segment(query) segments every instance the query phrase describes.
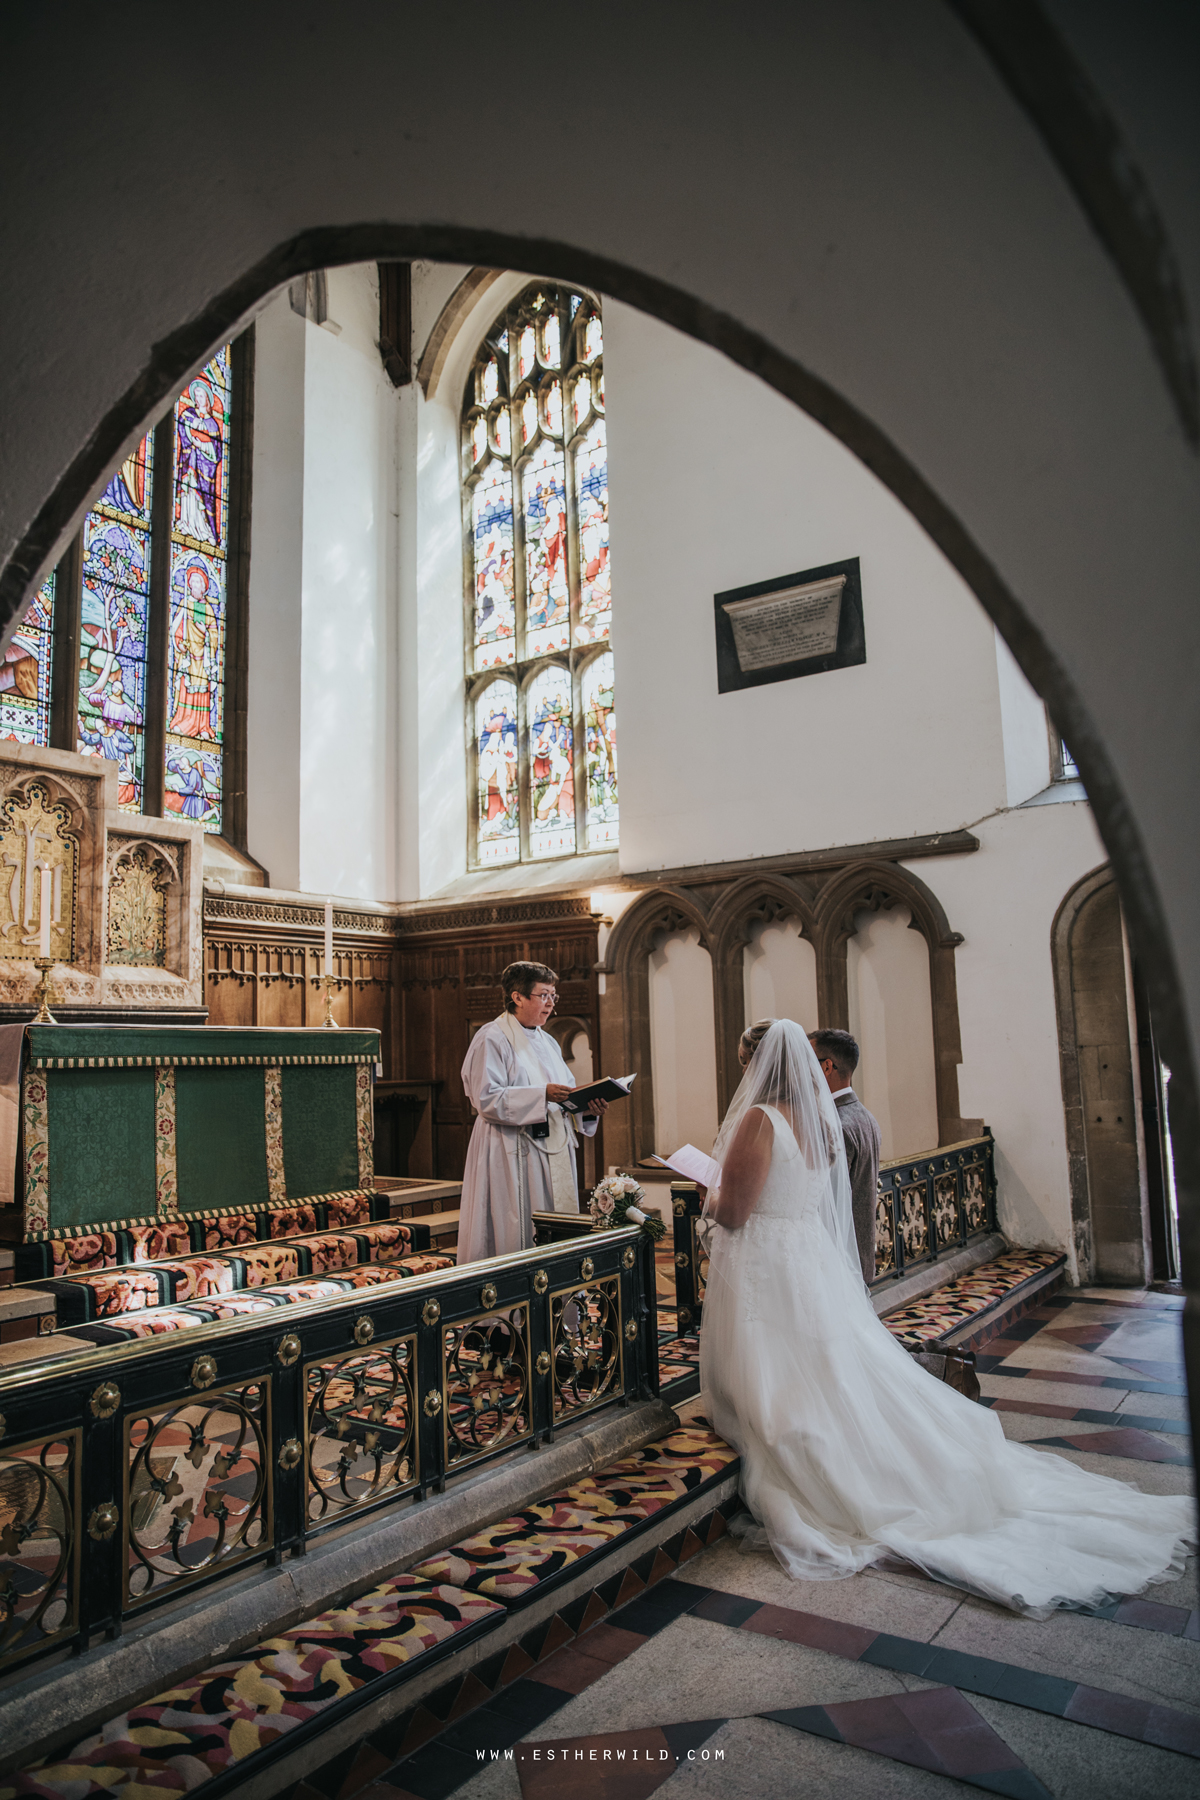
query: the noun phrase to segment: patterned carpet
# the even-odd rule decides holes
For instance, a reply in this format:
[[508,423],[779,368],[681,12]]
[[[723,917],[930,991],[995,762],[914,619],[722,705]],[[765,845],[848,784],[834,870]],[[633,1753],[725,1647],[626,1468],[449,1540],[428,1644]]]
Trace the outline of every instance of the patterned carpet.
[[[447,1653],[487,1633],[517,1609],[608,1558],[616,1545],[725,1484],[738,1465],[735,1452],[702,1424],[686,1426],[530,1508],[466,1539],[353,1601],[295,1627],[178,1684],[119,1715],[60,1755],[43,1758],[0,1781],[0,1800],[30,1795],[59,1800],[114,1794],[132,1799],[201,1789],[227,1792],[252,1778],[272,1753],[316,1734],[340,1711],[393,1687]],[[536,1661],[664,1577],[722,1533],[736,1497],[617,1571],[512,1644],[403,1715],[397,1751],[408,1755],[454,1716],[513,1683]]]
[[1060,1253],[1013,1250],[943,1286],[924,1299],[883,1316],[888,1329],[909,1349],[955,1333],[974,1319],[991,1324],[993,1313],[1006,1314],[1009,1306],[1019,1302],[1021,1291],[1044,1292],[1040,1284],[1055,1267],[1065,1270],[1065,1257]]

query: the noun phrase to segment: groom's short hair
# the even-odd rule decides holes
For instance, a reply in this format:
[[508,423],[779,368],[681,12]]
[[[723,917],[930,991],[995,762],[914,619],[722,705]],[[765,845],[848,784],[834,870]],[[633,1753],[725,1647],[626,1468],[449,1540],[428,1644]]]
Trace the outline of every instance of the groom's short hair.
[[848,1079],[854,1072],[860,1059],[859,1045],[850,1033],[841,1029],[829,1028],[810,1033],[810,1041],[819,1060],[830,1059],[839,1073]]
[[557,984],[558,977],[555,971],[542,963],[522,961],[508,965],[503,971],[501,977],[505,1009],[510,1012],[515,1010],[512,997],[514,990],[525,997],[531,996],[534,987],[540,983]]

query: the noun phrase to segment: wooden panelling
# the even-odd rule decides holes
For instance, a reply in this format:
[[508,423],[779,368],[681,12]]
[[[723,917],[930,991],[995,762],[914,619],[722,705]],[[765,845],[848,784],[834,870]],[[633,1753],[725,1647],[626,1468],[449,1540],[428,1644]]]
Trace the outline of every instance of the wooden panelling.
[[[322,981],[323,911],[316,906],[206,896],[204,921],[205,997],[212,1025],[284,1026],[320,1025],[324,1016],[324,990]],[[390,917],[337,912],[335,916],[334,971],[339,983],[333,998],[333,1016],[339,1025],[375,1027],[381,1030],[385,1075],[389,1075],[394,1049],[392,1025],[395,947],[394,921]]]
[[[408,1151],[409,1173],[455,1179],[462,1174],[473,1115],[459,1075],[473,1031],[502,1011],[500,973],[513,960],[540,961],[555,969],[560,977],[558,1014],[586,1026],[596,1071],[602,1067],[598,1037],[597,924],[588,901],[574,897],[552,903],[540,898],[526,903],[410,915],[334,911],[335,970],[339,982],[332,1008],[338,1024],[377,1027],[381,1032],[385,1082],[428,1091],[430,1117]],[[213,1025],[318,1025],[323,1017],[322,953],[323,912],[310,903],[210,895],[205,900],[205,998]],[[603,1143],[596,1142],[595,1165],[603,1168]]]
[[[462,917],[477,920],[482,909],[463,909],[456,915],[426,915],[400,922],[397,950],[398,1078],[439,1083],[434,1112],[434,1163],[438,1177],[456,1179],[462,1174],[473,1113],[461,1087],[460,1069],[474,1031],[498,1015],[504,1003],[499,977],[507,963],[524,960],[544,963],[558,972],[560,996],[556,1014],[581,1021],[588,1031],[595,1069],[600,1070],[597,964],[598,923],[586,901],[568,900],[559,904],[568,917],[546,917],[546,901],[529,902],[529,911],[543,915],[524,922],[507,916],[488,923],[459,924]],[[603,1167],[603,1143],[596,1143],[596,1166]],[[510,915],[520,908],[488,909]]]

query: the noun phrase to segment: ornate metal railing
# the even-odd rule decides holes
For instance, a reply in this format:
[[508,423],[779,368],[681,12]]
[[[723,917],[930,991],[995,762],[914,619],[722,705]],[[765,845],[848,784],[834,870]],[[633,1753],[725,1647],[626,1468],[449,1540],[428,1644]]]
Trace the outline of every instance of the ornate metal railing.
[[658,1394],[657,1332],[653,1248],[637,1228],[557,1241],[490,1261],[323,1301],[73,1354],[0,1375],[0,1670],[119,1631],[123,1621],[246,1567],[276,1562],[322,1532],[390,1505],[418,1503],[459,1472],[539,1444],[592,1409]]
[[703,1203],[696,1185],[688,1182],[672,1182],[671,1189],[677,1330],[681,1337],[698,1331],[702,1320],[703,1298],[707,1262],[698,1239],[697,1230]]
[[996,1229],[996,1189],[993,1136],[987,1133],[979,1137],[947,1145],[920,1156],[891,1160],[881,1165],[876,1213],[876,1287],[895,1281],[916,1266],[931,1263]]

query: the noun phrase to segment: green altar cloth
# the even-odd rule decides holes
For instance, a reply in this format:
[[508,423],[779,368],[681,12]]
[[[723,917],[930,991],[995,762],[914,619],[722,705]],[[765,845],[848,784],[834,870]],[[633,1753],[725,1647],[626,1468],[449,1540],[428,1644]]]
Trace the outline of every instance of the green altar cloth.
[[21,1086],[26,1241],[151,1222],[164,1216],[248,1212],[373,1186],[372,1078],[380,1053],[379,1031],[114,1025],[30,1025]]

